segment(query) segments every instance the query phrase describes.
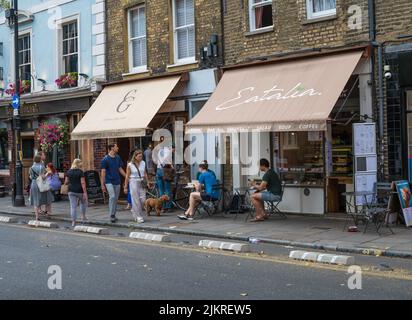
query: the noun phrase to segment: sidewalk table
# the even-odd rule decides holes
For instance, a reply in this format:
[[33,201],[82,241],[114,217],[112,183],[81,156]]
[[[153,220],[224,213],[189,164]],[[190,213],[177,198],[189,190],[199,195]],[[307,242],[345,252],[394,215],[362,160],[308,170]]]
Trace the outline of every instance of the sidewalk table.
[[[345,192],[341,195],[345,196],[345,200],[347,205],[348,210],[347,214],[351,216],[356,226],[358,225],[358,220],[367,220],[367,210],[371,207],[373,200],[374,195],[375,197],[375,192],[371,191],[355,191],[351,192]],[[362,208],[359,212],[357,202],[357,198],[363,198],[364,201],[362,205]],[[348,223],[347,220],[344,227],[344,232]],[[370,202],[368,198],[373,198]],[[352,200],[354,201],[352,204]],[[349,196],[349,201],[348,199]]]

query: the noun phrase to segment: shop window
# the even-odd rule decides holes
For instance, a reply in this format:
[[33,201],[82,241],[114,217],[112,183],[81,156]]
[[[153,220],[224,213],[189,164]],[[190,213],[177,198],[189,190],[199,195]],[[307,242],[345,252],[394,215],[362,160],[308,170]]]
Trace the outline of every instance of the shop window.
[[29,160],[34,158],[34,153],[35,143],[33,138],[28,138],[30,139],[22,139],[22,151],[23,159]]
[[249,0],[249,9],[250,27],[250,31],[254,31],[266,28],[269,28],[273,26],[272,0]]
[[[90,170],[94,168],[93,142],[93,140],[83,140],[79,141],[70,141],[70,148],[71,160],[78,158],[82,160],[83,164],[83,170]],[[79,113],[75,114],[72,114],[70,118],[70,132],[72,132],[77,125],[85,114],[83,113]]]
[[173,0],[173,11],[174,33],[174,45],[175,63],[181,63],[190,62],[195,60],[195,33],[194,10],[194,0]]
[[412,90],[408,91],[407,92],[407,127],[408,147],[408,157],[409,165],[408,163],[409,169],[409,179],[411,182],[412,174]]
[[8,156],[8,136],[7,129],[2,128],[1,130],[0,128],[0,169],[7,169],[9,161]]
[[307,0],[307,18],[310,19],[314,19],[328,16],[335,15],[336,13],[336,0]]
[[320,186],[324,184],[324,167],[323,144],[323,132],[299,132],[293,133],[287,132],[285,133],[280,133],[280,139],[275,139],[275,141],[280,141],[280,145],[276,142],[274,146],[275,155],[280,158],[275,160],[278,165],[282,180],[289,184],[304,185],[311,185]]
[[133,9],[128,12],[129,26],[129,66],[130,72],[137,72],[146,70],[147,60],[146,35],[146,26],[145,5]]

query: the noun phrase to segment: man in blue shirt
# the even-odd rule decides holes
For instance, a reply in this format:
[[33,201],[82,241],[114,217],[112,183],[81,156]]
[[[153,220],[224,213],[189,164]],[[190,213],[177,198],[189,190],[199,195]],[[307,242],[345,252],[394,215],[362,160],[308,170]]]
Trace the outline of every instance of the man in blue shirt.
[[108,153],[101,162],[101,183],[103,192],[109,193],[109,211],[111,222],[113,223],[117,221],[116,214],[118,198],[119,198],[121,185],[121,179],[120,174],[125,178],[125,172],[123,168],[123,163],[121,159],[118,155],[119,148],[118,148],[117,144],[110,144],[108,147]]
[[213,187],[217,184],[217,180],[215,175],[208,170],[208,165],[205,163],[201,163],[199,166],[199,172],[201,173],[199,177],[199,183],[195,185],[196,192],[191,192],[189,202],[189,207],[185,214],[178,216],[179,219],[186,220],[193,220],[194,212],[198,204],[202,201],[206,201],[217,200],[219,197],[219,190],[213,190]]

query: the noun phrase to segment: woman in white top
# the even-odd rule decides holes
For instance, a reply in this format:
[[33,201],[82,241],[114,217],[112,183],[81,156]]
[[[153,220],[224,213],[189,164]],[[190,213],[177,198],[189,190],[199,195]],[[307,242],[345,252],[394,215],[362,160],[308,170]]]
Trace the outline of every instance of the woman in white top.
[[144,203],[146,199],[146,190],[142,186],[142,181],[144,180],[148,183],[148,177],[147,175],[145,162],[143,160],[143,152],[140,150],[136,150],[133,155],[131,161],[127,166],[126,177],[124,187],[124,192],[127,193],[129,186],[132,202],[132,207],[131,211],[135,222],[144,223],[143,214]]

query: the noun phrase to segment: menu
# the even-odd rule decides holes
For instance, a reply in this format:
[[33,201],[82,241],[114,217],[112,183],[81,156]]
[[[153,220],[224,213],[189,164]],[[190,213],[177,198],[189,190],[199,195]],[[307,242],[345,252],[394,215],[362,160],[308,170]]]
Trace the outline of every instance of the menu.
[[372,154],[376,154],[376,127],[375,123],[357,123],[353,125],[354,143],[354,155],[359,156]]
[[90,170],[92,171],[87,171],[84,173],[85,177],[86,184],[86,188],[89,200],[104,200],[104,196],[103,191],[101,187],[100,177],[98,171],[94,171]]

